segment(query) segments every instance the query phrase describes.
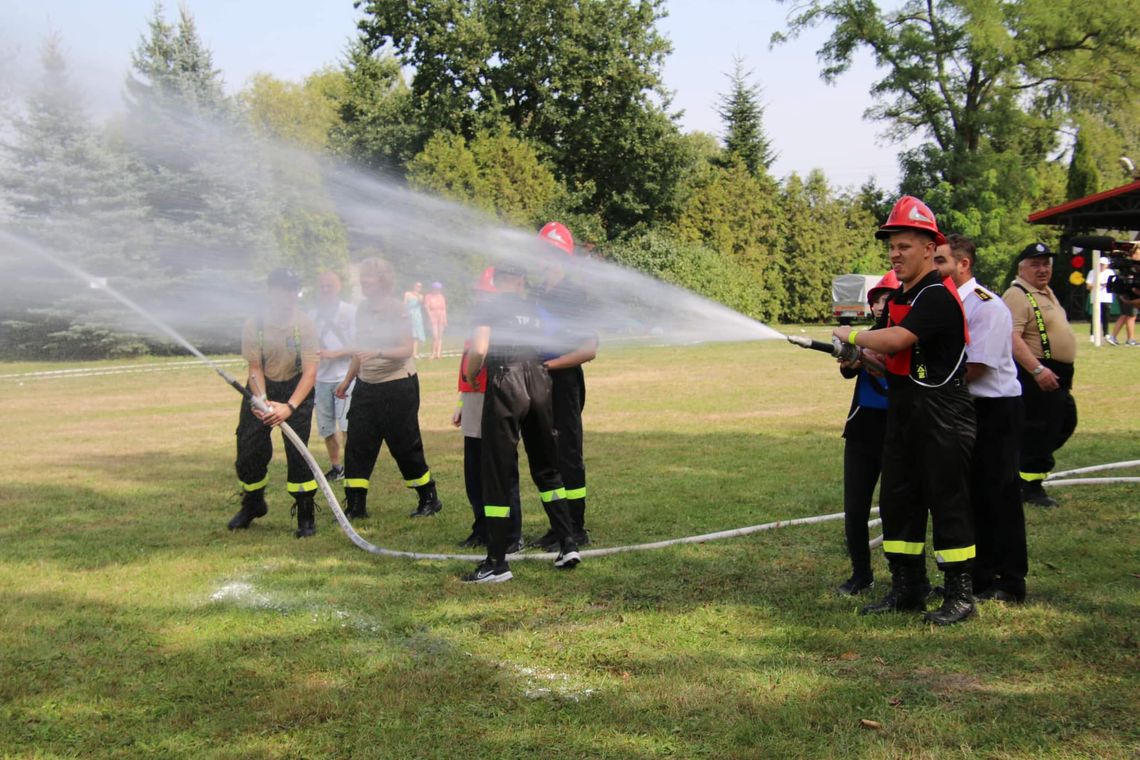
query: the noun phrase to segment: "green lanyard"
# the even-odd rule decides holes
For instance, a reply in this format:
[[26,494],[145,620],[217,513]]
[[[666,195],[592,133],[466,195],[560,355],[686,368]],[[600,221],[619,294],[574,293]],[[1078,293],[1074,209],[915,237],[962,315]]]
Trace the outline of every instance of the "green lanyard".
[[1052,355],[1049,343],[1049,338],[1046,330],[1044,317],[1036,299],[1026,288],[1019,283],[1014,283],[1015,287],[1021,289],[1025,294],[1030,305],[1033,310],[1036,323],[1040,336],[1043,354],[1043,359],[1052,359]]

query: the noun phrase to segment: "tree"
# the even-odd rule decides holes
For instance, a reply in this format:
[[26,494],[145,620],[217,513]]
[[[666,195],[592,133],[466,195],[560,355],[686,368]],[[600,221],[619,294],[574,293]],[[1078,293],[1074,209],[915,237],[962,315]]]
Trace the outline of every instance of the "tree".
[[1088,147],[1088,139],[1085,131],[1081,129],[1078,133],[1072,150],[1072,154],[1068,169],[1066,192],[1068,200],[1074,200],[1098,192],[1100,188],[1100,176],[1095,162]]
[[393,172],[402,171],[409,160],[422,150],[430,133],[418,120],[412,94],[402,76],[399,62],[391,56],[371,48],[358,39],[350,47],[342,67],[346,84],[337,102],[338,120],[332,127],[328,143],[333,152],[363,166]]
[[[902,156],[903,190],[924,196],[948,228],[975,234],[982,245],[1000,246],[1007,256],[1034,235],[1023,223],[1026,210],[1053,201],[1054,184],[1045,158],[1059,146],[1059,134],[1076,109],[1092,112],[1134,106],[1134,94],[1140,79],[1140,19],[1132,0],[1087,3],[1082,0],[1022,0],[1016,4],[994,0],[907,0],[893,10],[881,11],[871,0],[812,0],[791,19],[788,33],[793,36],[820,24],[832,25],[831,34],[819,51],[824,81],[833,82],[852,66],[856,52],[866,47],[885,74],[870,90],[875,102],[866,115],[887,123],[887,135],[898,140],[919,133],[927,142]],[[775,34],[773,42],[786,40],[785,34]]]
[[778,189],[775,182],[765,174],[759,177],[753,175],[741,161],[736,160],[727,167],[708,166],[693,179],[693,185],[679,214],[675,227],[680,240],[691,243],[700,243],[733,261],[749,273],[758,295],[758,316],[766,320],[775,319],[784,310],[786,293],[782,262],[783,250],[779,237]]
[[253,74],[248,85],[236,98],[257,134],[286,142],[311,151],[320,151],[328,148],[330,135],[339,122],[339,107],[346,94],[346,76],[341,70],[323,69],[310,75],[301,83],[287,82],[264,73]]
[[729,92],[721,95],[718,113],[725,125],[724,143],[728,154],[739,159],[753,175],[769,170],[776,157],[763,126],[763,109],[760,86],[748,82],[752,72],[744,70],[744,60],[735,56],[733,72],[727,75],[731,83]]
[[661,66],[670,46],[655,29],[664,1],[660,0],[370,0],[362,4],[361,41],[370,52],[389,45],[402,64],[414,68],[411,89],[417,119],[428,133],[447,129],[468,138],[504,118],[517,135],[541,145],[571,192],[592,189],[581,210],[601,213],[611,233],[670,217],[676,210],[676,191],[687,157],[661,81]]
[[[57,35],[46,38],[41,55],[41,74],[22,107],[11,117],[11,139],[4,144],[0,189],[11,210],[11,227],[65,261],[100,276],[137,281],[137,270],[146,266],[150,247],[142,196],[129,160],[113,147],[87,113],[81,88],[74,84]],[[83,345],[97,332],[105,342],[100,350],[120,355],[146,348],[135,339],[115,335],[103,327],[110,319],[107,300],[58,270],[50,267],[20,275],[20,288],[10,289],[2,308],[6,336],[0,347],[6,355],[43,356],[84,356]]]
[[135,74],[127,74],[127,102],[136,108],[171,106],[194,113],[223,114],[231,106],[224,94],[224,87],[220,71],[213,67],[212,55],[199,38],[193,17],[186,6],[180,6],[177,28],[166,22],[162,2],[156,2],[148,25],[150,34],[144,34],[132,55],[132,64]]

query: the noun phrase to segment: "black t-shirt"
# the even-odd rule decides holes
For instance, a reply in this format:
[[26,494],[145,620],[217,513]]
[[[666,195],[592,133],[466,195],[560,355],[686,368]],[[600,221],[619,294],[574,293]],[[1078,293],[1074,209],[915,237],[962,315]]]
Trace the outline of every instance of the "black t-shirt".
[[543,352],[544,358],[553,358],[572,351],[594,335],[587,323],[589,318],[586,293],[584,289],[563,278],[558,284],[542,293],[539,300],[539,312],[544,322],[544,331],[548,339]]
[[536,304],[532,301],[517,294],[506,292],[496,295],[477,307],[473,315],[473,327],[485,326],[491,328],[490,343],[487,361],[488,366],[493,367],[525,361],[539,362],[539,349],[545,341],[542,322]]
[[[943,279],[935,269],[907,292],[900,288],[893,293],[889,302],[904,305],[910,304],[912,308],[899,325],[917,336],[919,341],[912,347],[910,378],[925,385],[941,385],[950,375],[964,377],[965,363],[962,358],[965,341],[965,321],[962,308],[956,297],[943,284]],[[888,372],[888,380],[891,385],[906,381],[903,376]],[[885,327],[889,306],[875,327]]]

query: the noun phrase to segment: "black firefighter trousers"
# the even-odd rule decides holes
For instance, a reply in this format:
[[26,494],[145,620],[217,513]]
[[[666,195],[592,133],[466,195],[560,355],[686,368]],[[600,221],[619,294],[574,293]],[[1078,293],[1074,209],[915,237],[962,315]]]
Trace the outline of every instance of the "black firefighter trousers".
[[418,418],[420,399],[418,374],[380,383],[368,383],[357,378],[353,388],[352,401],[348,414],[349,425],[345,447],[345,493],[366,497],[370,478],[383,443],[387,444],[407,487],[414,488],[425,486],[433,480],[425,458]]
[[939,568],[945,571],[969,570],[976,553],[970,497],[970,465],[976,430],[973,402],[964,385],[953,379],[942,388],[925,388],[912,382],[890,389],[880,489],[880,514],[882,521],[885,553],[892,566],[923,563],[928,511],[933,521],[933,549]]
[[560,539],[568,538],[572,531],[558,459],[553,426],[552,385],[548,370],[536,361],[525,361],[492,367],[489,372],[482,421],[482,460],[483,498],[488,544],[488,557],[495,562],[503,561],[509,544],[512,522],[520,518],[514,515],[520,508],[517,496],[519,490],[518,445],[521,438],[526,450],[532,478],[548,511],[552,529]]
[[[236,473],[244,492],[251,493],[264,490],[268,483],[268,467],[273,455],[271,428],[255,417],[247,401],[243,399],[236,431]],[[295,498],[302,494],[316,492],[317,483],[302,455],[286,440],[284,444],[287,463],[287,490]],[[314,400],[314,395],[311,391],[288,419],[287,423],[304,443],[308,444]],[[273,381],[266,379],[266,393],[268,400],[283,403],[289,400],[302,377],[298,375],[292,379],[285,381]]]
[[579,534],[585,529],[584,520],[586,505],[586,472],[584,462],[582,412],[584,408],[586,391],[582,366],[551,371],[553,419],[558,457],[558,465],[565,489],[574,532]]

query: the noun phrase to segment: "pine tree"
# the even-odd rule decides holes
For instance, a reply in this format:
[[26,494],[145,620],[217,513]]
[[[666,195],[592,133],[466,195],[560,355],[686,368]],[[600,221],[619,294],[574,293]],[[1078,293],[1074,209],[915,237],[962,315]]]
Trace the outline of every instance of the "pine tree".
[[[11,212],[10,224],[17,232],[66,261],[99,276],[132,279],[150,248],[144,220],[145,210],[135,174],[127,158],[111,146],[105,136],[88,115],[81,89],[72,82],[59,38],[54,35],[46,39],[41,56],[42,72],[19,112],[11,120],[12,140],[5,142],[4,170],[0,172],[0,189]],[[80,282],[54,269],[37,267],[20,278],[22,287],[11,291],[5,300],[6,339],[0,349],[9,354],[84,355],[91,337],[97,334],[105,349],[122,351],[127,344],[138,347],[137,341],[118,339],[98,324],[109,322],[107,299],[84,288]]]
[[725,125],[725,146],[727,155],[740,160],[755,177],[769,170],[776,157],[763,126],[763,109],[760,86],[748,82],[753,72],[744,70],[744,60],[735,56],[733,73],[727,75],[731,83],[730,92],[721,96],[718,111]]
[[1090,151],[1085,129],[1081,129],[1078,133],[1074,145],[1068,171],[1066,192],[1068,200],[1074,200],[1098,192],[1100,181],[1100,176],[1095,160]]

